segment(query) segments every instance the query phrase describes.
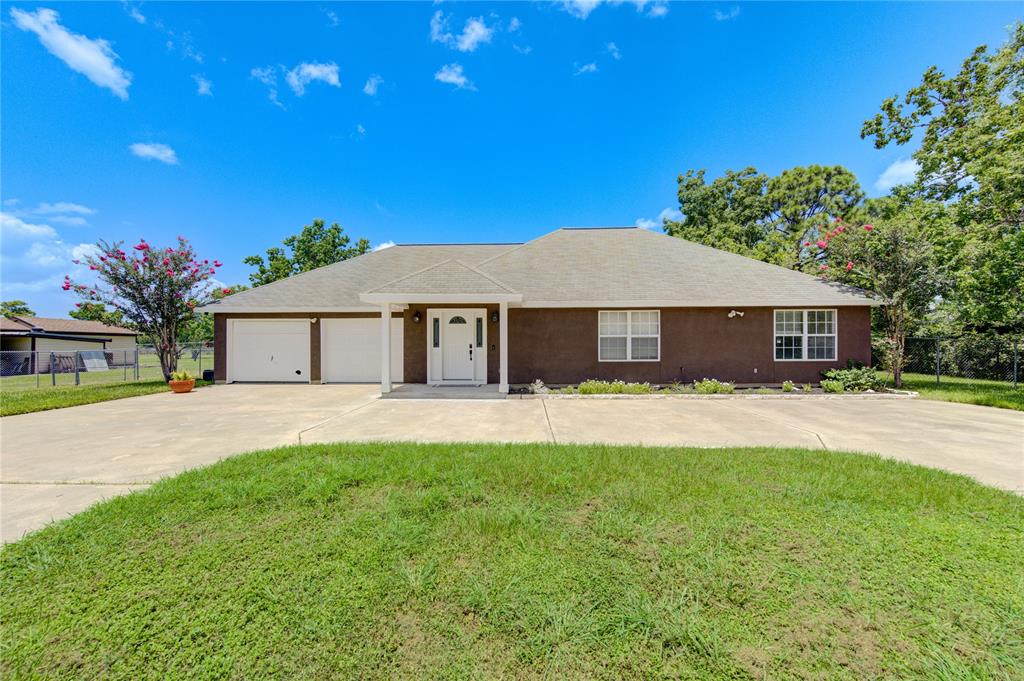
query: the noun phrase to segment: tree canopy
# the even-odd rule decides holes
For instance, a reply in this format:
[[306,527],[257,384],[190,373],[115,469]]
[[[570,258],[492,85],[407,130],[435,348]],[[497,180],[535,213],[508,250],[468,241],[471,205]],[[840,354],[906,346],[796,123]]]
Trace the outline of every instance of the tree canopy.
[[19,316],[35,316],[34,312],[24,300],[11,300],[0,302],[0,316],[6,317]]
[[251,284],[256,287],[294,275],[361,255],[370,250],[370,242],[362,237],[352,246],[350,238],[339,224],[334,223],[328,228],[323,219],[316,218],[311,225],[305,225],[300,233],[286,237],[282,242],[283,247],[272,247],[266,250],[265,256],[253,255],[244,258],[244,263],[258,269],[249,275]]
[[768,176],[751,167],[738,171],[727,170],[723,176],[706,183],[704,170],[689,170],[678,178],[678,197],[683,218],[678,221],[667,220],[663,227],[668,234],[787,267],[798,269],[806,268],[827,256],[810,248],[836,218],[855,219],[864,196],[856,177],[842,166],[812,165],[785,170],[777,176]]
[[95,321],[112,326],[126,326],[123,313],[119,310],[108,310],[104,304],[86,302],[80,304],[68,313],[71,318],[88,321]]

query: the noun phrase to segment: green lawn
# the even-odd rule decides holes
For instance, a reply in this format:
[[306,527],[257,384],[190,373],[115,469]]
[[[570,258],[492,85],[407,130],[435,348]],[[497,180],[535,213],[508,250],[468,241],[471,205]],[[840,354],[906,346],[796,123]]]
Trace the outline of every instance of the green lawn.
[[[939,384],[936,383],[934,374],[904,374],[904,388],[918,392],[922,398],[945,401],[957,402],[1024,411],[1024,384],[1018,384],[1018,388],[1014,389],[1012,382],[987,380],[979,380],[942,376]],[[887,384],[892,386],[891,375],[884,374]]]
[[[161,379],[146,381],[74,386],[60,386],[53,388],[26,390],[9,390],[0,386],[0,417],[62,408],[168,391],[168,384]],[[210,383],[197,381],[197,388]]]
[[0,614],[4,678],[523,678],[998,678],[1024,678],[1024,499],[949,474],[870,456],[798,450],[655,449],[540,445],[336,445],[284,448],[235,457],[100,505],[10,545],[0,553]]
[[[75,376],[73,372],[54,374],[40,374],[38,378],[38,389],[36,375],[7,376],[0,378],[0,391],[30,390],[75,387]],[[92,372],[80,371],[79,375],[81,385],[113,384],[134,380],[133,367],[119,367],[106,371]],[[162,371],[155,355],[143,355],[140,359],[139,381],[162,380]],[[201,377],[202,369],[213,369],[213,359],[211,355],[203,355],[201,363],[187,355],[179,359],[178,368],[193,373],[197,378]]]

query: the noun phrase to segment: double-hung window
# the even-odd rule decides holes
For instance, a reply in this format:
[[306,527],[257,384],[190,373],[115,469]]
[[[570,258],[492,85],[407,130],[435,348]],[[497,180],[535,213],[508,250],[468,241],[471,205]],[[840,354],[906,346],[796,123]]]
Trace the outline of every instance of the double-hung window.
[[790,360],[836,360],[836,311],[831,309],[823,310],[774,310],[774,319],[775,359],[783,361]]
[[599,361],[658,361],[660,357],[660,312],[656,310],[620,311],[599,311]]

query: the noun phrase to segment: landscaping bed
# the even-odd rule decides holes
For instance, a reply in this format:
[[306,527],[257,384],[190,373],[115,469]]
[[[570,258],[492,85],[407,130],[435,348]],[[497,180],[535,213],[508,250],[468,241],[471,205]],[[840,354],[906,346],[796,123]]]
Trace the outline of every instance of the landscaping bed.
[[536,445],[337,444],[277,449],[235,457],[112,500],[9,545],[0,552],[1,671],[5,678],[520,678],[1018,678],[1024,675],[1024,543],[1024,499],[947,473],[871,456],[807,450],[703,449]]

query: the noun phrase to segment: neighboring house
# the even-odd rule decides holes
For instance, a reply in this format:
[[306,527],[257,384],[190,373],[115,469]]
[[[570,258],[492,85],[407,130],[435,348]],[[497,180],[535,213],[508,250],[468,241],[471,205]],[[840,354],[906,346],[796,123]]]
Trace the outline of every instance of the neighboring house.
[[54,366],[63,371],[70,361],[70,370],[74,370],[73,361],[67,353],[88,350],[105,350],[108,362],[113,365],[131,364],[134,359],[138,333],[130,329],[107,325],[93,321],[22,316],[0,317],[0,348],[3,352],[3,361],[0,365],[5,375],[50,371],[50,353],[56,353],[61,361]]
[[215,376],[218,381],[379,382],[384,393],[394,382],[442,384],[498,384],[500,391],[538,379],[550,384],[569,384],[593,378],[659,383],[686,382],[707,377],[744,383],[817,382],[823,369],[845,366],[848,360],[871,363],[870,307],[881,304],[862,291],[773,265],[638,228],[564,228],[523,244],[398,245],[229,296],[202,309],[215,315]]

